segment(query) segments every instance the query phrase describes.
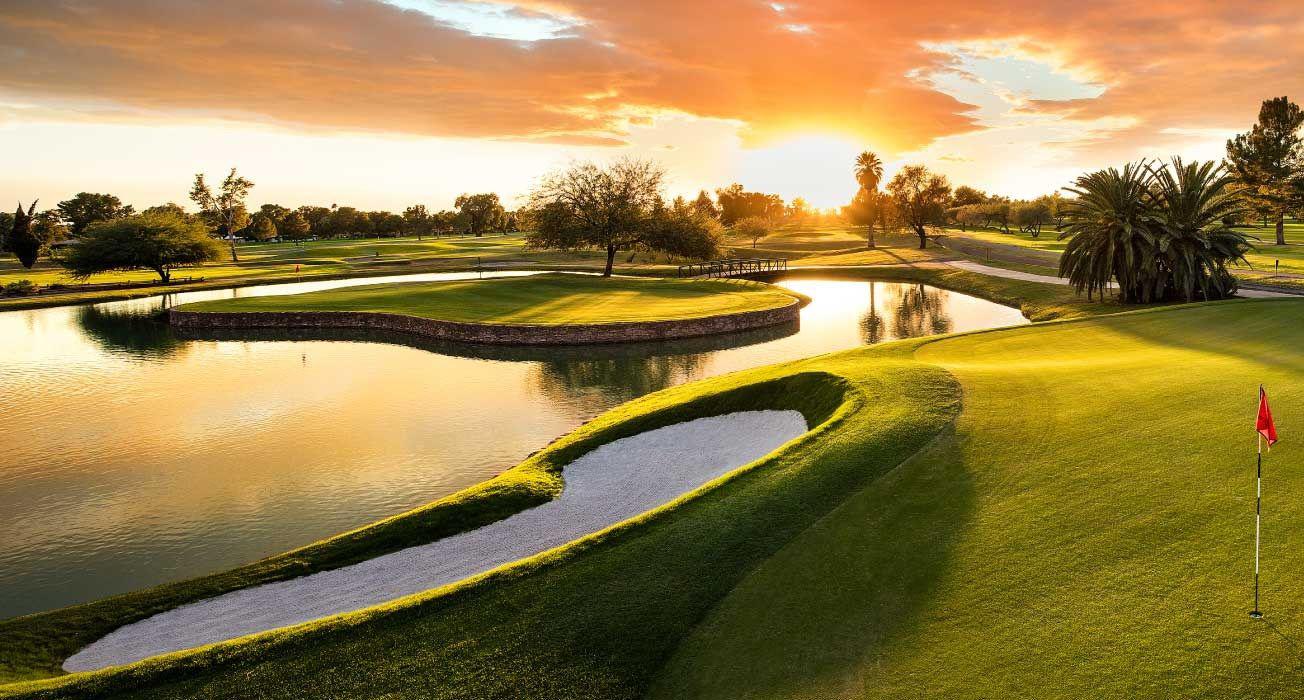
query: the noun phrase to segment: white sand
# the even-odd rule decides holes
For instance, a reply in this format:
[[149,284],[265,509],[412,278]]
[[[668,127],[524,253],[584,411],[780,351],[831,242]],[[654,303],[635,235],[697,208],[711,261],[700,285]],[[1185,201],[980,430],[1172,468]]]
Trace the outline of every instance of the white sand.
[[752,411],[699,419],[661,428],[603,445],[564,468],[565,489],[557,499],[476,530],[384,555],[347,567],[232,592],[167,611],[115,630],[67,659],[62,667],[69,672],[94,670],[356,610],[449,584],[570,542],[653,509],[739,467],[758,459],[808,430],[802,415],[795,411]]

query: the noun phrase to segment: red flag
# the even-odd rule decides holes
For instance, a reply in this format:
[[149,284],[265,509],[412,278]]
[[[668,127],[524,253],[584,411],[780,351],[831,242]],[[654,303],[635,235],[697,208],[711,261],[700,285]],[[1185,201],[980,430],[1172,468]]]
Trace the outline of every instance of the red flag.
[[1260,388],[1260,397],[1258,413],[1256,423],[1256,431],[1266,440],[1269,447],[1278,441],[1276,429],[1267,398],[1266,392],[1262,386]]

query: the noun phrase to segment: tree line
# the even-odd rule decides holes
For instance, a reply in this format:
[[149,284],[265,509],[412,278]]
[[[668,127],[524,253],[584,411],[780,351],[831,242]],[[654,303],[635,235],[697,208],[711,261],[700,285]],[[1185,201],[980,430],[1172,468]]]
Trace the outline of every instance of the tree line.
[[[218,185],[210,186],[202,173],[196,175],[189,197],[199,210],[193,213],[175,202],[149,207],[139,212],[113,194],[82,192],[48,210],[37,211],[38,199],[25,207],[20,203],[14,214],[0,213],[0,250],[13,253],[22,265],[29,269],[56,245],[72,252],[102,232],[111,239],[114,230],[105,226],[117,220],[144,216],[154,221],[175,220],[179,236],[196,223],[211,237],[226,241],[232,262],[239,259],[236,241],[301,241],[313,239],[371,237],[474,235],[519,231],[519,213],[506,210],[495,192],[458,195],[451,210],[432,211],[422,204],[409,205],[402,213],[363,210],[348,206],[300,206],[294,209],[270,202],[251,212],[245,202],[254,183],[233,169]],[[102,250],[100,245],[89,249]]]

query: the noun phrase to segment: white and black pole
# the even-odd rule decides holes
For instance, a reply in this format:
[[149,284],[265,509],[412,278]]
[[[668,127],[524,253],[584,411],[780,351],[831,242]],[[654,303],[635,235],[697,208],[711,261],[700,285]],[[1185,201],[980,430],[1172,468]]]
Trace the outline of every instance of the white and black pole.
[[1261,527],[1261,497],[1262,489],[1261,485],[1262,475],[1262,434],[1257,434],[1257,443],[1256,490],[1256,519],[1254,581],[1254,607],[1250,614],[1252,618],[1261,618],[1262,614],[1259,608],[1260,539]]

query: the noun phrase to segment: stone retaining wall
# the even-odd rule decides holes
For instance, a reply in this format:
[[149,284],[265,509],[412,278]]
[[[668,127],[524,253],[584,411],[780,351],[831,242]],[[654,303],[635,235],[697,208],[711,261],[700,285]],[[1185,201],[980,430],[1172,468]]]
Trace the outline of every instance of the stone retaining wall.
[[554,325],[511,325],[456,322],[377,312],[314,311],[290,312],[201,312],[173,309],[169,311],[169,323],[179,327],[197,329],[262,328],[360,328],[396,331],[445,340],[474,343],[526,345],[565,345],[632,342],[666,340],[735,332],[796,322],[806,301],[795,298],[790,305],[771,309],[734,313],[694,319],[596,324]]

